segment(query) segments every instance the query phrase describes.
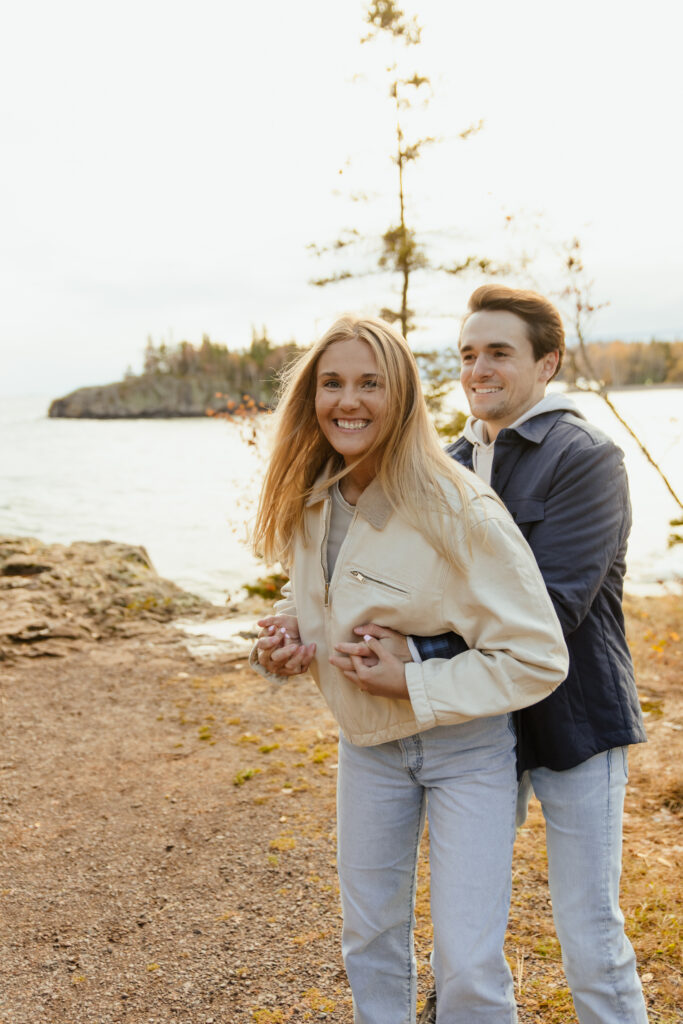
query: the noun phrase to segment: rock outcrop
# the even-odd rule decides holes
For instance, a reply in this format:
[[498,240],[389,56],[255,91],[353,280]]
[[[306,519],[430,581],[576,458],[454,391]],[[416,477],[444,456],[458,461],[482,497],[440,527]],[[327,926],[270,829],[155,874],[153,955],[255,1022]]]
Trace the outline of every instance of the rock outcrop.
[[[199,417],[211,412],[223,412],[241,403],[245,396],[235,390],[234,382],[228,382],[209,375],[178,376],[171,374],[146,374],[113,384],[80,388],[63,397],[55,399],[49,407],[49,417],[106,419]],[[252,402],[259,408],[265,408],[264,398],[259,389],[250,388]]]
[[77,542],[70,545],[46,544],[32,538],[0,538],[0,661],[21,654],[34,656],[63,654],[84,642],[139,632],[142,624],[166,622],[176,617],[200,615],[206,617],[225,615],[225,611],[163,579],[156,573],[144,548],[110,541],[93,543]]

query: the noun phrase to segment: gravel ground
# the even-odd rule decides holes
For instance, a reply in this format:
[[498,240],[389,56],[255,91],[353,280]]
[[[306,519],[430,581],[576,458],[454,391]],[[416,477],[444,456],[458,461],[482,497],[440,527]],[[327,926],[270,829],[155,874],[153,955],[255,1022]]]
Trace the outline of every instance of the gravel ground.
[[[247,669],[244,657],[193,658],[171,625],[146,623],[122,638],[83,639],[57,657],[19,657],[1,664],[0,836],[0,1024],[219,1024],[276,1024],[327,1019],[352,1024],[350,996],[339,952],[339,913],[334,844],[336,735],[333,721],[308,677],[276,689]],[[682,718],[680,680],[680,601],[660,620],[636,606],[652,742],[634,752],[625,859],[626,911],[645,977],[653,1021],[682,1021],[680,972],[680,922]],[[567,1024],[575,1019],[564,983],[548,905],[540,818],[536,809],[518,843],[509,954],[516,975],[521,1021]],[[420,875],[417,940],[422,991],[427,986],[429,938],[424,863]]]

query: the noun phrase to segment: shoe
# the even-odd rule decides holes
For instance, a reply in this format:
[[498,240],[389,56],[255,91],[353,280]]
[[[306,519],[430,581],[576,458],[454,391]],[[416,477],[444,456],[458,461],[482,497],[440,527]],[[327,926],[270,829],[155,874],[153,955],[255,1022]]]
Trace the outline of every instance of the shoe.
[[431,989],[427,994],[423,1008],[418,1021],[418,1024],[436,1024],[437,1017],[436,1014],[436,989]]

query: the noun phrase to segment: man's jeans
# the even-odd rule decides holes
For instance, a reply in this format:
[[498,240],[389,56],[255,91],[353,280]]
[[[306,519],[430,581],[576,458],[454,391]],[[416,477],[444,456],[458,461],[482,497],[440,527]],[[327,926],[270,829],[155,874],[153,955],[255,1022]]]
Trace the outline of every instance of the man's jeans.
[[411,1024],[415,1021],[416,969],[413,947],[413,914],[418,849],[426,812],[429,821],[432,917],[434,928],[433,966],[437,985],[439,1019],[446,1024],[511,1024],[516,1021],[512,977],[502,951],[509,907],[516,792],[514,737],[506,715],[431,730],[400,740],[369,747],[354,746],[340,738],[338,793],[338,864],[343,914],[342,952],[353,994],[355,1024]]
[[564,969],[572,994],[577,1015],[581,1024],[644,1024],[648,1020],[632,947],[624,933],[624,919],[619,906],[624,794],[628,775],[627,748],[616,748],[595,756],[572,769],[561,771],[538,768],[525,773],[520,784],[518,824],[526,818],[526,807],[532,789],[541,804],[546,823],[549,881],[555,926],[562,949]]

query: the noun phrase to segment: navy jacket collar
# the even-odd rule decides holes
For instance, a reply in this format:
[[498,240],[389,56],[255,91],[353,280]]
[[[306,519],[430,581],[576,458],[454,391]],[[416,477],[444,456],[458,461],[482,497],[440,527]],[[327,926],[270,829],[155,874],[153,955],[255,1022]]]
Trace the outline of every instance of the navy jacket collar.
[[[503,428],[498,435],[498,439],[515,433],[531,443],[538,444],[542,443],[559,418],[566,414],[571,410],[563,409],[556,409],[537,415],[515,427]],[[572,411],[571,415],[586,419],[581,413]]]

